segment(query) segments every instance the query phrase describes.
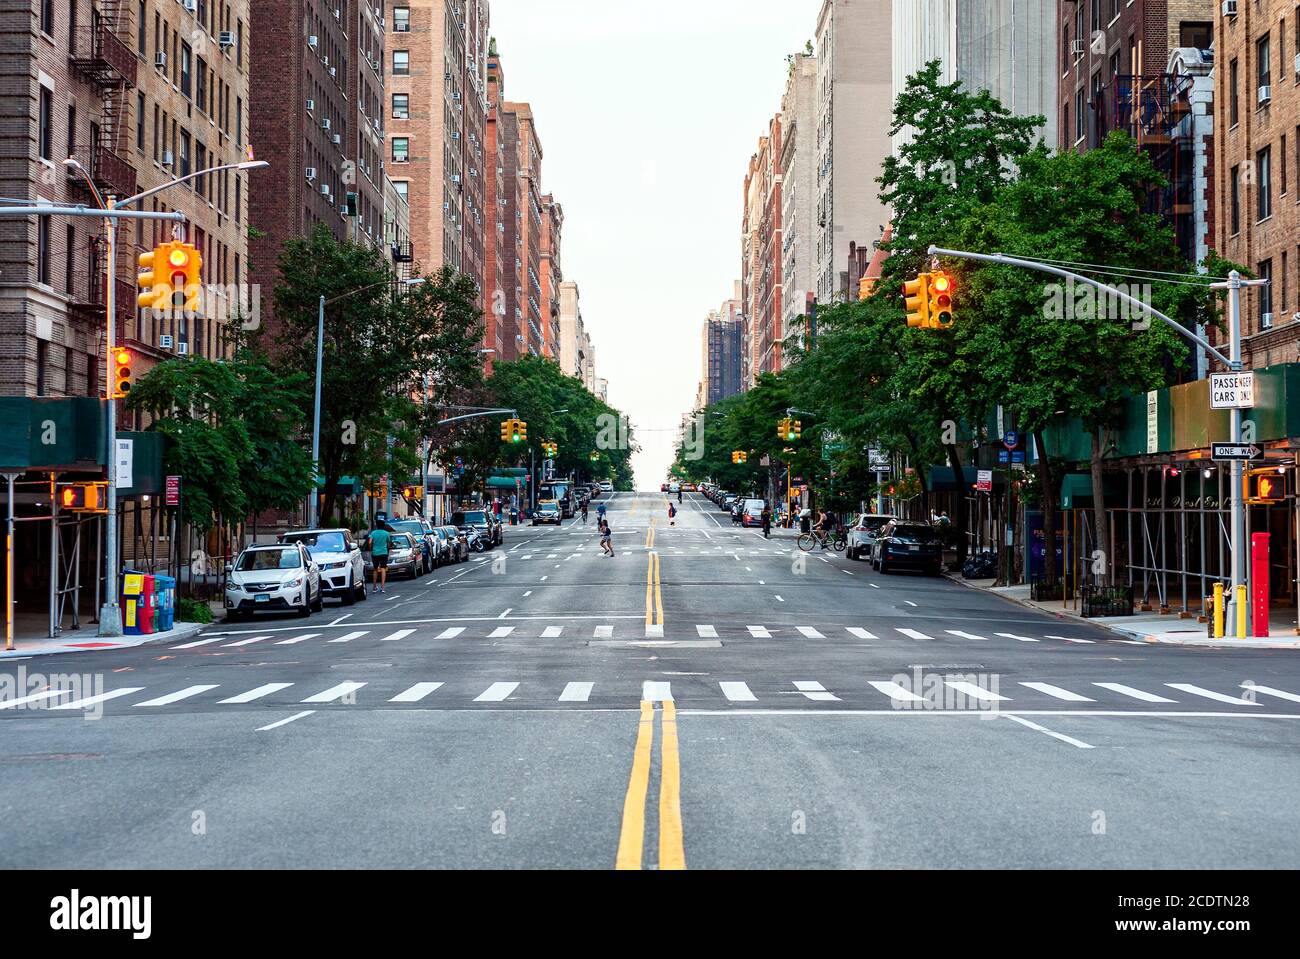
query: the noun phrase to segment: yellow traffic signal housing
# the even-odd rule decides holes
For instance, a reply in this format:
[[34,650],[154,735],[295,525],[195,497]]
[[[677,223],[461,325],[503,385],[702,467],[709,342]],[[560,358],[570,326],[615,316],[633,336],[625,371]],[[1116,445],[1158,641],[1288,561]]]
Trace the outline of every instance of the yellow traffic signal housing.
[[802,425],[801,421],[796,421],[793,423],[792,436],[793,440],[800,440],[802,432]]
[[130,350],[122,347],[117,347],[112,351],[111,358],[113,373],[113,399],[122,399],[128,396],[132,388],[133,376],[133,356]]
[[162,284],[158,282],[159,278],[155,268],[158,261],[159,248],[141,254],[138,258],[138,264],[141,271],[138,277],[138,284],[141,290],[137,298],[137,306],[144,309],[150,309],[155,306],[161,293]]
[[908,326],[918,328],[929,328],[931,324],[930,309],[930,273],[921,273],[916,280],[909,281],[904,284],[904,292]]
[[500,438],[503,443],[507,443],[511,441],[513,424],[514,420],[506,420],[501,423],[500,428]]
[[526,421],[518,420],[516,421],[517,433],[516,442],[527,442],[527,425]]
[[953,324],[953,281],[950,275],[943,272],[930,274],[928,289],[928,315],[929,327],[933,329],[950,329]]
[[166,245],[165,266],[171,292],[174,297],[176,291],[181,291],[184,297],[183,308],[186,313],[199,313],[202,307],[202,278],[201,274],[202,258],[197,248],[190,244],[181,242],[174,242]]
[[1285,475],[1273,467],[1247,471],[1245,478],[1245,502],[1249,505],[1269,505],[1284,502],[1286,498],[1286,486]]
[[787,441],[792,438],[792,419],[788,417],[779,421],[777,428],[777,434],[779,439]]
[[60,492],[60,506],[62,510],[74,512],[97,513],[106,512],[106,484],[91,482],[77,484],[65,487]]

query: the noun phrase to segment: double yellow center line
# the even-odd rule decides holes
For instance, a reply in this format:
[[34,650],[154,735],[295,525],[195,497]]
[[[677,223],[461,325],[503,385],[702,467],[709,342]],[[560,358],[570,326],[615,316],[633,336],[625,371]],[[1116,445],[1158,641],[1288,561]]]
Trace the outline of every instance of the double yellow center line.
[[652,550],[647,556],[648,562],[645,601],[645,625],[649,626],[656,625],[663,626],[664,620],[660,571],[660,555]]
[[[647,800],[654,733],[655,703],[642,700],[631,774],[624,805],[620,839],[615,866],[616,870],[637,870],[642,868]],[[682,870],[686,869],[680,801],[680,764],[675,705],[671,700],[661,703],[663,737],[661,749],[659,808],[659,843],[658,866],[659,870]]]

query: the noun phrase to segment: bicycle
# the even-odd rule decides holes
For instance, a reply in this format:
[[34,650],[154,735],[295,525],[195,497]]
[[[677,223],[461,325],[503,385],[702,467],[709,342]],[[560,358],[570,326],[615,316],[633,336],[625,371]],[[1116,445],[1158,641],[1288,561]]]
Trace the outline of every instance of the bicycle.
[[840,530],[833,533],[829,533],[825,531],[818,531],[802,534],[798,539],[797,544],[799,549],[805,552],[811,552],[819,545],[823,550],[832,549],[837,552],[844,552],[847,546],[847,534]]

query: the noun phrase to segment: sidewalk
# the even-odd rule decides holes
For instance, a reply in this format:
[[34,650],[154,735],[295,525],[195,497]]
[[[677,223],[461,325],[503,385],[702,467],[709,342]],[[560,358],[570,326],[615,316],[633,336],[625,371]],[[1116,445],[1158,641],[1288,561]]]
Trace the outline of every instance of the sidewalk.
[[102,650],[130,648],[157,642],[182,641],[201,632],[205,628],[202,624],[177,622],[174,629],[168,632],[137,636],[125,636],[101,640],[96,635],[96,625],[83,618],[80,629],[64,629],[59,637],[52,639],[48,637],[48,615],[44,613],[18,614],[15,622],[14,651],[5,651],[3,640],[0,640],[0,661],[34,656]]
[[1084,618],[1074,607],[1077,603],[1055,601],[1037,602],[1030,599],[1030,585],[996,587],[993,580],[966,580],[958,574],[944,573],[950,579],[970,588],[983,590],[1023,606],[1079,623],[1102,627],[1134,642],[1191,646],[1246,648],[1300,649],[1300,637],[1297,633],[1294,609],[1272,611],[1269,637],[1215,639],[1208,635],[1206,625],[1194,619],[1180,619],[1177,614],[1163,615],[1139,612],[1133,616]]

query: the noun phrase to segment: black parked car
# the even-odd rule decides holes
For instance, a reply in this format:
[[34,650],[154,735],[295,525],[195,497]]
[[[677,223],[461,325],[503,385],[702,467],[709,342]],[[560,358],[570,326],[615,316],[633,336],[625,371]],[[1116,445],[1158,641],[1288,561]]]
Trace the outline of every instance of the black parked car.
[[941,573],[943,560],[942,543],[938,530],[929,524],[905,520],[895,519],[886,524],[878,534],[872,549],[872,566],[885,574],[898,569],[916,569],[936,576]]

